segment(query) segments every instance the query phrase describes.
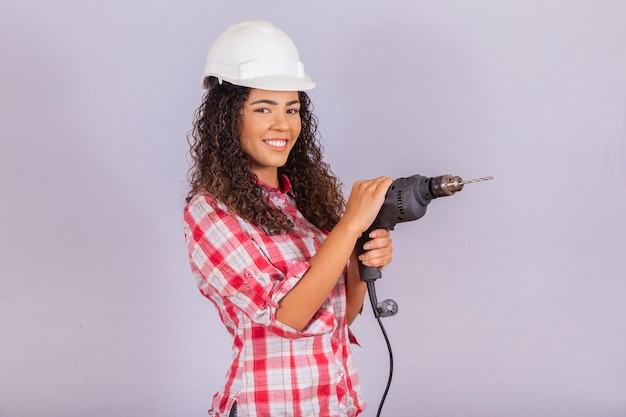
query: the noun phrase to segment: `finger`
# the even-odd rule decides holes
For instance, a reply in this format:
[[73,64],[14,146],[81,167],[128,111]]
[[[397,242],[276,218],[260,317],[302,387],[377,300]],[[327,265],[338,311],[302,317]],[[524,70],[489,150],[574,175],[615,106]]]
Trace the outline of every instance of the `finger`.
[[384,229],[376,229],[371,232],[370,232],[369,236],[370,238],[374,238],[389,237],[391,234],[390,230]]
[[384,263],[390,263],[392,256],[392,251],[390,247],[387,247],[379,249],[373,249],[365,252],[359,255],[358,259],[365,264],[375,263],[375,266],[379,266]]
[[393,181],[391,178],[387,177],[380,177],[373,181],[375,182],[374,183],[376,188],[376,193],[384,195],[388,190],[388,189]]
[[388,237],[378,237],[380,238],[375,238],[368,241],[363,245],[363,249],[367,251],[367,250],[380,249],[388,247],[391,251],[392,242],[390,238]]
[[388,265],[392,261],[392,257],[390,253],[380,256],[374,256],[373,258],[371,253],[368,253],[367,256],[360,255],[359,259],[365,266],[372,267],[384,267]]
[[384,195],[393,181],[391,178],[385,177],[380,177],[373,179],[356,181],[353,185],[353,190],[361,190],[376,196]]

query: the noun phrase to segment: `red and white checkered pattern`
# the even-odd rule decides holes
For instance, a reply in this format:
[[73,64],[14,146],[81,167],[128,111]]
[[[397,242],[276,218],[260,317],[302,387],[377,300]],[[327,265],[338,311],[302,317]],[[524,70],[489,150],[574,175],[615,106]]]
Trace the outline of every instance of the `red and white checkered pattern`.
[[350,341],[354,342],[346,322],[346,293],[344,276],[339,277],[337,284],[325,302],[302,333],[276,320],[275,313],[279,302],[298,282],[308,267],[308,261],[316,252],[326,237],[326,233],[311,225],[296,208],[288,180],[283,178],[283,190],[266,187],[272,205],[280,208],[294,223],[295,233],[271,236],[237,216],[228,213],[224,205],[218,202],[212,207],[210,195],[195,196],[184,210],[185,234],[188,245],[191,266],[201,293],[213,302],[223,323],[233,337],[233,361],[227,373],[225,386],[214,396],[210,416],[227,416],[233,403],[237,400],[238,417],[312,416],[323,417],[356,416],[365,408],[350,348]]

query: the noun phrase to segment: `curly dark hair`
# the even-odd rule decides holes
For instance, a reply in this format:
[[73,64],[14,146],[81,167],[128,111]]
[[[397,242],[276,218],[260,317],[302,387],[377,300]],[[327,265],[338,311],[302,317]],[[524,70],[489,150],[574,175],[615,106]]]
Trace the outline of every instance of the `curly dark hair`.
[[[201,106],[196,110],[192,129],[187,136],[190,147],[191,165],[188,174],[190,186],[187,201],[197,194],[206,193],[225,204],[228,209],[261,228],[268,234],[277,234],[293,231],[293,225],[283,212],[269,204],[267,194],[258,184],[258,177],[249,170],[249,161],[240,144],[239,129],[241,111],[249,95],[250,88],[238,86],[225,82],[219,83],[212,77],[208,90],[205,94]],[[330,231],[337,223],[346,206],[341,190],[342,185],[332,172],[329,165],[322,160],[323,149],[318,139],[317,120],[312,111],[313,106],[306,92],[299,92],[302,131],[284,166],[279,168],[279,174],[285,174],[290,180],[298,209],[313,224],[320,229]]]

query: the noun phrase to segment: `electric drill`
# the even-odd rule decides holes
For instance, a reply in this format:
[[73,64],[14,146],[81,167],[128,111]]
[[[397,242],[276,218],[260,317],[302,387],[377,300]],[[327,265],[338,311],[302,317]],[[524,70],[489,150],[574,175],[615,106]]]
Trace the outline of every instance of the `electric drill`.
[[[427,177],[417,174],[407,178],[398,178],[390,185],[383,204],[376,218],[370,227],[362,234],[357,243],[357,253],[364,253],[363,246],[369,239],[369,233],[376,229],[385,229],[392,230],[397,223],[416,220],[424,216],[427,206],[432,199],[441,197],[450,196],[463,189],[464,184],[478,182],[493,179],[493,177],[487,177],[464,181],[460,176],[443,175],[435,177]],[[365,266],[359,261],[360,277],[362,281],[372,282],[382,277],[379,268]]]

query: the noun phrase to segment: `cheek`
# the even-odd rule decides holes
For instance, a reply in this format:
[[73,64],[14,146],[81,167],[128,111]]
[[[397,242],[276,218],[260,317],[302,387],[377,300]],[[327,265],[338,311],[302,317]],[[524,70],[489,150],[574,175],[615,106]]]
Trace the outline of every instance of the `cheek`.
[[240,148],[241,147],[246,154],[250,148],[250,144],[254,143],[254,139],[258,134],[255,129],[256,125],[249,120],[242,119],[240,122],[238,130]]
[[302,130],[302,124],[300,119],[298,118],[297,122],[295,122],[292,128],[294,133],[295,138],[299,137]]

